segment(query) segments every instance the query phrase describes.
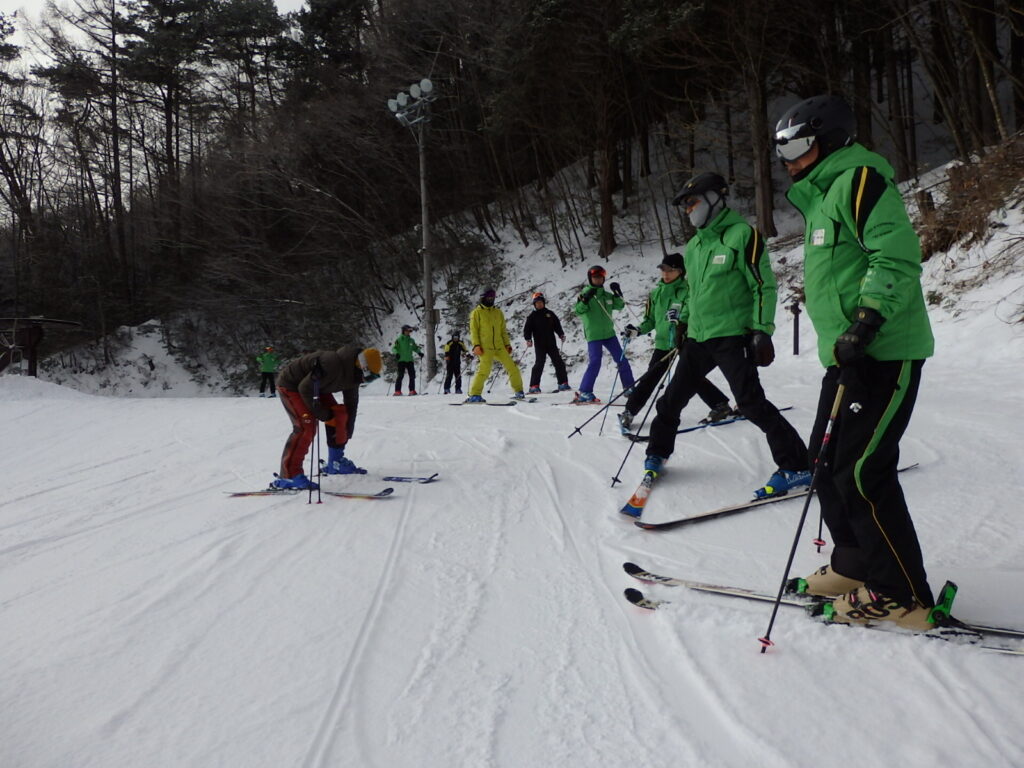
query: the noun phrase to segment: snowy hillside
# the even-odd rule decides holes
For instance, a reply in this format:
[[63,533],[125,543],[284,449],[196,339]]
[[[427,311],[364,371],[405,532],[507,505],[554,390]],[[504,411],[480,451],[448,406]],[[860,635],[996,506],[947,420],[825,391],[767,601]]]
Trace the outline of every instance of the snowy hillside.
[[[625,603],[625,559],[674,575],[767,590],[777,587],[801,505],[795,501],[669,533],[644,533],[616,512],[640,476],[641,451],[631,452],[618,487],[608,486],[630,443],[594,420],[579,437],[566,437],[595,411],[566,405],[564,393],[510,408],[448,408],[454,397],[391,398],[375,383],[364,399],[350,455],[371,470],[366,477],[328,478],[325,488],[377,490],[389,474],[442,474],[439,483],[395,486],[394,498],[377,502],[295,498],[228,498],[225,492],[263,487],[275,469],[289,426],[278,400],[210,397],[111,398],[10,375],[0,377],[1,462],[6,469],[0,516],[0,722],[0,765],[13,768],[128,766],[570,767],[1024,765],[1022,660],[939,642],[815,624],[795,612],[780,612],[770,653],[759,653],[768,607],[665,588],[644,589],[674,603],[653,615]],[[955,318],[940,306],[933,311],[939,354],[928,363],[915,417],[904,443],[904,462],[922,464],[904,479],[934,587],[949,577],[961,585],[956,612],[964,619],[1024,627],[1024,537],[1020,532],[1024,414],[1021,326],[1005,323],[990,294],[1021,289],[1020,274],[964,297],[974,309]],[[763,438],[748,423],[685,434],[645,517],[656,521],[743,500],[773,469]],[[776,337],[779,359],[764,375],[765,389],[806,436],[820,375],[805,317],[799,358],[791,355],[791,324],[786,317]],[[624,255],[610,268],[636,306],[655,270],[627,274]],[[821,564],[807,529],[795,565],[802,574]],[[537,282],[537,272],[510,278],[505,294]],[[695,403],[683,415],[688,422],[705,415]],[[544,280],[571,282],[553,267]],[[597,391],[612,388],[607,369]],[[499,379],[491,398],[508,394]]]
[[[780,611],[770,653],[759,653],[770,606],[663,587],[642,588],[672,604],[653,614],[627,604],[621,591],[636,584],[620,568],[627,559],[661,573],[766,591],[777,589],[801,510],[795,499],[668,533],[643,532],[617,512],[641,476],[642,446],[629,453],[617,487],[610,482],[631,445],[599,418],[569,437],[597,408],[570,406],[565,392],[507,408],[456,408],[432,381],[427,397],[391,398],[384,380],[366,388],[349,454],[369,475],[326,479],[324,489],[374,491],[391,484],[394,496],[374,502],[300,496],[229,498],[226,492],[263,488],[275,472],[290,424],[278,400],[217,396],[217,384],[180,368],[152,325],[118,355],[118,368],[50,382],[0,375],[0,466],[5,467],[0,513],[0,764],[5,768],[129,767],[576,768],[979,766],[1006,768],[1024,765],[1024,660],[926,639],[816,624],[793,610]],[[1024,276],[1014,255],[1024,227],[1019,209],[992,215],[997,237],[983,246],[935,257],[925,265],[925,282],[937,343],[903,447],[903,463],[921,465],[902,477],[934,589],[950,578],[961,586],[955,613],[966,621],[1024,627],[1024,536],[1019,523],[1024,467],[1024,328],[1020,321]],[[743,501],[774,469],[762,435],[746,423],[682,434],[644,519],[664,520]],[[571,384],[582,375],[582,335],[569,309],[588,264],[560,269],[551,247],[508,243],[499,294],[526,370],[533,360],[520,334],[532,290],[543,290],[566,325]],[[761,373],[765,389],[805,437],[809,433],[821,374],[809,320],[801,316],[799,356],[793,355],[793,316],[779,307],[775,364]],[[658,274],[659,248],[638,242],[622,246],[605,265],[631,305],[617,322],[635,321]],[[801,261],[792,216],[773,252],[784,303]],[[814,502],[793,572],[805,574],[827,559],[810,544],[818,523]],[[383,476],[435,474],[441,479],[428,485],[384,483]],[[641,338],[628,349],[638,374],[645,366],[651,340]],[[606,364],[595,389],[602,399],[612,390],[613,368]],[[510,391],[502,374],[487,397],[502,402]],[[700,420],[706,410],[696,401],[683,414],[684,424]],[[405,317],[396,317],[380,346],[388,347]]]

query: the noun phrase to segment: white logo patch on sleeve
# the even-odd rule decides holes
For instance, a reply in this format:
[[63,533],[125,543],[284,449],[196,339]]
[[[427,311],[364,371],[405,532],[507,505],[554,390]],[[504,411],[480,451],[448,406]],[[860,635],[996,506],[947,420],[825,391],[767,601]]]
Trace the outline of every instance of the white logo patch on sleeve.
[[713,257],[712,262],[714,264],[722,264],[726,263],[727,258],[727,254],[718,254]]
[[812,232],[812,245],[819,246],[824,245],[825,241],[825,229],[817,229]]

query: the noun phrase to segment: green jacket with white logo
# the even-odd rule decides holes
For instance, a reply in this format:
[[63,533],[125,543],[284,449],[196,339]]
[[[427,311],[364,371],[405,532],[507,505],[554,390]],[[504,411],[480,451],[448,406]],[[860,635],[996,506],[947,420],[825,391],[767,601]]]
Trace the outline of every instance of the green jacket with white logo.
[[687,336],[699,342],[714,338],[744,335],[752,331],[761,331],[769,335],[773,333],[777,296],[776,283],[762,235],[734,210],[725,208],[687,243],[684,259],[689,295],[679,320],[688,325]]
[[681,311],[687,300],[688,292],[685,277],[681,276],[670,283],[660,281],[650,293],[647,300],[644,318],[639,326],[639,333],[644,334],[655,329],[655,338],[654,345],[657,350],[667,351],[672,349],[675,345],[675,324],[669,322],[666,318],[666,311],[674,307]]
[[588,342],[609,339],[616,335],[612,315],[614,311],[623,309],[625,305],[624,300],[601,287],[586,285],[581,290],[581,296],[588,291],[596,291],[588,303],[581,299],[577,301],[574,307],[575,314],[581,317],[583,325],[585,338]]
[[836,339],[852,325],[855,308],[864,306],[878,311],[886,320],[865,352],[876,360],[917,360],[933,355],[934,343],[920,281],[921,255],[919,240],[895,183],[893,167],[881,156],[856,143],[828,155],[788,191],[787,197],[805,218],[804,271],[807,310],[818,336],[818,356],[825,367],[836,365],[833,350]]

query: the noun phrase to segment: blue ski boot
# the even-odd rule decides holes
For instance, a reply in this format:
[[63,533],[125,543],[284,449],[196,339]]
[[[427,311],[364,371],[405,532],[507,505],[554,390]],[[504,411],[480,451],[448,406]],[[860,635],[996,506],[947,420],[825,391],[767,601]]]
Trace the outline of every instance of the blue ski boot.
[[270,487],[275,489],[288,490],[315,490],[320,486],[307,478],[304,474],[300,473],[291,478],[285,478],[278,476],[271,482]]
[[344,447],[328,447],[328,461],[322,465],[321,474],[366,474],[367,470],[358,467],[349,459],[344,456]]
[[764,486],[754,491],[755,499],[762,499],[785,495],[792,489],[803,486],[808,486],[811,481],[811,474],[808,470],[789,471],[780,468],[771,476]]
[[647,455],[645,460],[644,467],[645,472],[651,472],[656,475],[660,473],[665,462],[665,458],[655,455]]

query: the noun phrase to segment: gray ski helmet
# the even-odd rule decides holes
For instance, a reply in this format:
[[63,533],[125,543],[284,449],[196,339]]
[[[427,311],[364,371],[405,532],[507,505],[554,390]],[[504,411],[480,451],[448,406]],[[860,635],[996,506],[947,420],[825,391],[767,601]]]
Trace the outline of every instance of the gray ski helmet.
[[773,138],[776,154],[784,161],[794,161],[811,149],[815,140],[819,146],[819,161],[832,152],[853,142],[856,134],[856,120],[850,107],[843,97],[832,95],[820,95],[805,100],[789,108],[778,121]]
[[697,198],[698,202],[687,212],[692,225],[699,229],[703,227],[716,216],[716,209],[725,209],[725,200],[728,195],[728,184],[721,175],[713,172],[703,172],[691,178],[676,195],[673,199],[673,205],[683,205],[685,200],[689,198]]

